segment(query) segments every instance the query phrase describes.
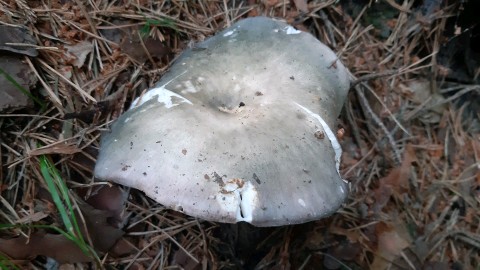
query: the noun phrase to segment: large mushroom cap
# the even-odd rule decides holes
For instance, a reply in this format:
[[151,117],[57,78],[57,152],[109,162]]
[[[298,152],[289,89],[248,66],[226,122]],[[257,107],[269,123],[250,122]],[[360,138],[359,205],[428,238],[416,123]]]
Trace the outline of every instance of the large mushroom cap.
[[300,223],[321,218],[334,212],[341,206],[347,194],[347,187],[339,174],[338,167],[341,151],[332,129],[341,109],[349,87],[347,71],[331,50],[308,33],[301,32],[282,22],[264,17],[257,17],[243,20],[183,53],[156,87],[135,101],[130,109],[115,122],[110,133],[104,134],[95,172],[96,178],[112,181],[144,191],[148,196],[169,207],[203,219],[230,223],[245,221],[258,226],[271,226]]

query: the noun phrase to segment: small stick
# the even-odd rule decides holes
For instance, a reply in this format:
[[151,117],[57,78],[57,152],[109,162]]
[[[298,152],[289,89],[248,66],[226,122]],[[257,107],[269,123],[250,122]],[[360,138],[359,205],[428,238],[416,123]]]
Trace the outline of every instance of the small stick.
[[377,126],[379,126],[385,135],[392,149],[394,156],[393,154],[394,161],[396,166],[399,166],[401,163],[401,156],[396,147],[396,144],[394,139],[392,135],[385,126],[381,120],[375,113],[370,106],[364,94],[362,88],[357,85],[355,88],[356,93],[362,106],[362,109],[364,109],[364,113],[366,113],[366,116],[370,117]]
[[360,83],[380,78],[389,76],[396,75],[400,74],[400,71],[396,70],[392,71],[390,71],[374,74],[370,74],[362,76],[356,79],[352,82],[350,86],[350,90],[352,90],[354,88]]

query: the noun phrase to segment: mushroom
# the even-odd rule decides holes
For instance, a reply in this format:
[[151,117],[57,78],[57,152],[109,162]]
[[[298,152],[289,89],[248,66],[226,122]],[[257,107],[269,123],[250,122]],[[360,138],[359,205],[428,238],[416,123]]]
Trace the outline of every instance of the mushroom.
[[155,87],[133,101],[131,108],[116,120],[109,133],[104,133],[94,175],[99,179],[108,180],[144,191],[146,195],[168,207],[205,220],[232,223],[243,221],[259,226],[276,226],[307,222],[332,214],[343,204],[348,192],[347,184],[339,174],[341,148],[332,129],[343,105],[350,83],[347,70],[340,62],[334,52],[310,34],[302,32],[280,21],[263,17],[257,17],[242,20],[183,53]]

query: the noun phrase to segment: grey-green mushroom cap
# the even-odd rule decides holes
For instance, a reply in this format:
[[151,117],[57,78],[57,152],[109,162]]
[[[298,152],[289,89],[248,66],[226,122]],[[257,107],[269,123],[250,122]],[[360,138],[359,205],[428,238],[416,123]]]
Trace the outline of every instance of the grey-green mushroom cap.
[[307,222],[332,214],[341,206],[347,195],[347,186],[339,174],[341,149],[332,129],[343,105],[349,86],[348,72],[331,50],[308,33],[301,32],[283,22],[263,17],[244,19],[183,53],[155,87],[133,102],[132,107],[113,123],[110,131],[103,136],[95,170],[97,179],[108,180],[144,191],[150,197],[168,207],[205,220],[233,223],[245,221],[257,226],[275,226]]

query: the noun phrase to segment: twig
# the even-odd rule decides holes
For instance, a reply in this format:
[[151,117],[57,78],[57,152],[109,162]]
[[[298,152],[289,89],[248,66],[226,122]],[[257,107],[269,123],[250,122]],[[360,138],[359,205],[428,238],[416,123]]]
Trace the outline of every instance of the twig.
[[357,86],[360,83],[376,79],[400,74],[400,71],[396,70],[392,71],[389,71],[380,73],[372,74],[365,75],[358,78],[353,81],[350,86],[350,90],[351,90]]
[[323,10],[319,10],[319,12],[318,12],[320,17],[323,21],[325,25],[325,27],[327,31],[328,36],[333,47],[336,47],[337,45],[334,37],[334,33],[332,29],[332,24],[328,18],[326,14]]
[[374,113],[369,104],[363,92],[363,89],[357,85],[355,88],[356,93],[362,106],[362,108],[367,117],[370,117],[376,125],[380,127],[380,128],[386,137],[392,149],[394,161],[396,166],[400,166],[401,162],[401,156],[396,146],[395,140],[388,130],[382,122],[380,118]]
[[230,17],[229,15],[229,11],[228,7],[227,2],[228,1],[224,0],[223,1],[225,12],[226,27],[230,27],[231,25]]
[[351,131],[352,131],[353,137],[355,141],[360,148],[361,150],[362,142],[359,130],[359,128],[355,120],[354,119],[353,114],[352,103],[349,98],[348,102],[347,100],[346,109],[346,114],[348,123]]
[[[389,71],[377,74],[369,74],[356,79],[357,80],[353,81],[350,87],[350,90],[360,83],[362,83],[369,80],[376,79],[382,77],[396,75],[402,74],[407,72],[407,70],[403,69],[405,70]],[[405,127],[400,123],[380,98],[368,85],[364,85],[375,97],[382,105],[384,109],[388,112],[392,119],[400,129],[408,135],[409,135],[409,133]]]

